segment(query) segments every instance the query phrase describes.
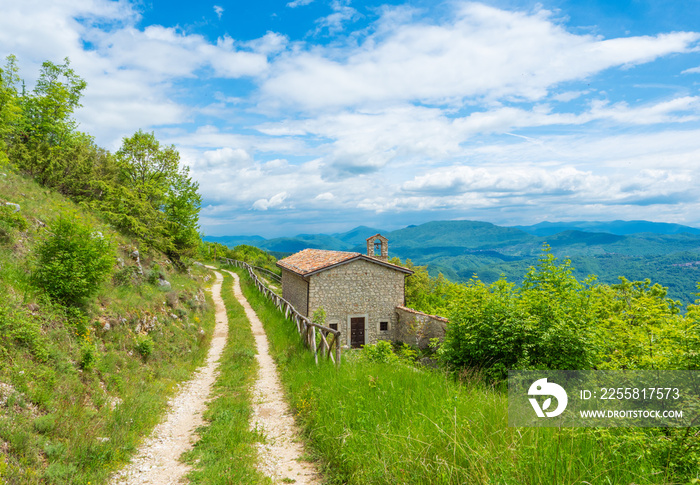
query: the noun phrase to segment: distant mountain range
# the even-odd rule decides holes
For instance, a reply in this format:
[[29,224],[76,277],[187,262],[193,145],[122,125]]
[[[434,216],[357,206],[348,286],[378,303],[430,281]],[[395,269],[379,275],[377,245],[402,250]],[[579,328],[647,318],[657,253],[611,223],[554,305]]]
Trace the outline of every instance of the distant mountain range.
[[535,225],[527,226],[512,226],[516,228],[537,236],[547,236],[569,230],[576,230],[590,232],[594,232],[609,233],[619,235],[627,235],[641,233],[670,234],[690,233],[691,234],[700,234],[700,229],[678,224],[668,223],[659,223],[640,220],[632,221],[623,221],[619,220],[610,222],[581,221],[569,222],[543,222]]
[[388,238],[390,257],[410,258],[414,263],[427,266],[430,273],[435,275],[441,272],[449,279],[455,281],[466,281],[475,274],[483,281],[489,283],[504,275],[511,281],[520,282],[528,267],[536,263],[546,242],[556,256],[570,258],[579,279],[593,273],[603,283],[617,283],[619,275],[634,280],[650,279],[669,288],[669,296],[687,303],[694,301],[697,283],[700,279],[700,229],[676,224],[635,221],[594,222],[590,221],[564,222],[545,222],[529,226],[505,227],[479,221],[436,221],[388,232],[375,228],[361,226],[344,233],[328,234],[302,234],[292,237],[268,239],[258,236],[239,236],[205,237],[207,241],[217,242],[230,246],[245,244],[256,246],[281,256],[308,248],[364,252],[366,247],[365,239],[379,232]]

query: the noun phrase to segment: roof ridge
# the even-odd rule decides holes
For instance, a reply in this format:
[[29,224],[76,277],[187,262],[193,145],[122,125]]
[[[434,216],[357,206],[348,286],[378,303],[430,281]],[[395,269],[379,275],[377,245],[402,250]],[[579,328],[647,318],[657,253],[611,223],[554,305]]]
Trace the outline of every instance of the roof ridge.
[[317,249],[313,248],[307,248],[276,262],[277,266],[294,272],[302,276],[304,276],[359,258],[382,265],[395,268],[401,271],[412,273],[411,270],[365,255],[359,252]]

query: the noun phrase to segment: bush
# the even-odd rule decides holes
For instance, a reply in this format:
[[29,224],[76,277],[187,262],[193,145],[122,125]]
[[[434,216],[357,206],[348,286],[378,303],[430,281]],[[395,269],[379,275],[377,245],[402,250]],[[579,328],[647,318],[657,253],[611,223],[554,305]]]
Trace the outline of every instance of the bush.
[[395,363],[399,361],[399,357],[393,352],[393,348],[391,342],[387,341],[379,341],[373,345],[365,345],[362,350],[362,356],[369,361],[373,362],[390,363]]
[[0,361],[2,361],[7,350],[11,344],[16,343],[30,350],[31,354],[40,361],[45,362],[49,356],[46,339],[42,333],[41,322],[37,319],[7,302],[0,301]]
[[81,369],[85,371],[89,371],[93,369],[96,365],[99,359],[99,353],[96,347],[90,340],[86,339],[80,345],[80,360],[79,365]]
[[595,322],[588,309],[590,291],[587,283],[581,284],[572,276],[568,260],[559,265],[546,248],[545,253],[537,267],[531,268],[520,289],[502,279],[488,286],[477,279],[453,288],[449,308],[449,324],[444,344],[438,353],[443,361],[453,368],[469,367],[483,369],[486,376],[496,380],[506,378],[508,369],[591,369],[594,351],[591,330]]
[[36,285],[48,293],[51,298],[63,304],[77,306],[83,303],[98,291],[99,287],[111,272],[114,261],[113,250],[109,241],[87,224],[61,216],[53,225],[53,233],[38,245],[36,267],[32,277]]
[[115,286],[128,286],[139,282],[138,274],[135,267],[127,265],[120,269],[113,275],[112,279]]
[[138,335],[136,339],[136,344],[135,349],[145,360],[153,353],[154,347],[154,343],[150,336],[146,335]]
[[9,235],[11,230],[14,228],[20,231],[26,231],[29,226],[27,221],[20,213],[16,212],[15,207],[0,202],[0,238],[7,238]]
[[158,264],[154,264],[147,274],[146,279],[150,284],[154,285],[158,285],[160,279],[164,279],[165,275]]

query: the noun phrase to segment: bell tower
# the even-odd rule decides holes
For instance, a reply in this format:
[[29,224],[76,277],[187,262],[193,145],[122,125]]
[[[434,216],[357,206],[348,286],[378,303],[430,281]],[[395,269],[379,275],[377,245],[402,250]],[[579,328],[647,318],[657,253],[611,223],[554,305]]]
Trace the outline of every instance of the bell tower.
[[367,239],[367,256],[386,261],[388,260],[388,239],[380,234],[377,234],[368,238]]

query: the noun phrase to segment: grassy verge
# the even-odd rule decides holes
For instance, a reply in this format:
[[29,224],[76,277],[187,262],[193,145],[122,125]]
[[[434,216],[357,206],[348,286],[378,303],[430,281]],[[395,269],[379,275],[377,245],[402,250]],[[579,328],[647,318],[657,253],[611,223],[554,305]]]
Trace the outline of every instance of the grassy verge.
[[227,309],[229,328],[227,345],[221,358],[219,369],[220,373],[215,385],[216,398],[211,401],[204,417],[209,423],[198,430],[200,437],[193,450],[187,453],[186,461],[196,467],[188,476],[192,483],[249,484],[271,483],[269,479],[260,474],[255,468],[256,452],[255,443],[262,439],[254,430],[250,430],[251,404],[252,395],[251,390],[257,374],[257,367],[255,343],[249,322],[245,315],[243,307],[237,301],[233,293],[233,278],[224,272],[224,283],[222,289],[222,296]]
[[654,465],[641,442],[628,438],[624,429],[595,430],[591,429],[507,428],[507,395],[503,392],[486,386],[476,379],[467,383],[457,383],[450,377],[436,371],[420,370],[401,363],[390,364],[370,362],[359,353],[346,353],[339,369],[328,363],[315,366],[311,355],[301,344],[295,329],[254,287],[244,271],[238,271],[242,278],[244,293],[264,324],[290,403],[315,455],[323,465],[328,483],[359,484],[445,484],[482,483],[497,484],[588,483],[624,484],[671,483],[663,469]]

